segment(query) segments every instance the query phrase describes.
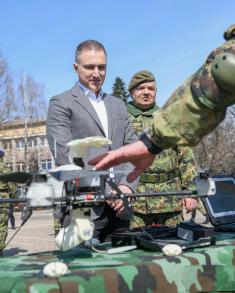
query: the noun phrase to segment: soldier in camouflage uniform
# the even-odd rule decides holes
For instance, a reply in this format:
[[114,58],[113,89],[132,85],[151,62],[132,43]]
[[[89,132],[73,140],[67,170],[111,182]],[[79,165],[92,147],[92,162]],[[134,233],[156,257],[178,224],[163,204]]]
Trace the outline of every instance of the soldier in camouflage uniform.
[[[195,189],[193,179],[196,175],[196,163],[192,149],[187,147],[176,147],[163,151],[157,155],[153,163],[145,172],[140,175],[140,182],[137,192],[157,192],[178,190],[191,189]],[[185,204],[186,208],[190,211],[195,208],[197,204],[197,200],[187,198],[181,201],[175,197],[154,197],[152,198],[140,198],[133,200],[132,205],[134,210],[134,214],[132,222],[133,227],[155,224],[175,225],[182,220],[182,204]],[[148,71],[140,71],[133,76],[130,82],[128,89],[132,97],[133,101],[129,102],[127,106],[131,123],[137,135],[139,135],[151,126],[153,113],[159,109],[155,102],[157,89],[154,75]]]
[[[3,203],[5,204],[0,204],[0,255],[2,255],[2,252],[5,246],[5,242],[7,237],[8,224],[9,216],[10,204],[8,203]],[[9,198],[15,197],[17,188],[15,184],[11,183],[6,183],[0,182],[0,198]],[[0,174],[7,173],[10,171],[8,167],[4,164],[3,160],[4,152],[3,150],[0,150]]]
[[89,163],[96,166],[97,169],[105,169],[126,162],[131,162],[135,167],[133,171],[128,175],[127,180],[132,181],[137,177],[151,165],[156,155],[163,150],[177,145],[190,146],[196,145],[200,140],[204,136],[216,128],[225,116],[227,107],[235,103],[235,25],[232,25],[225,31],[224,36],[226,42],[216,49],[213,50],[199,70],[184,82],[172,95],[163,108],[153,114],[152,126],[149,133],[142,135],[137,142],[108,153],[105,157],[100,156],[89,161]]

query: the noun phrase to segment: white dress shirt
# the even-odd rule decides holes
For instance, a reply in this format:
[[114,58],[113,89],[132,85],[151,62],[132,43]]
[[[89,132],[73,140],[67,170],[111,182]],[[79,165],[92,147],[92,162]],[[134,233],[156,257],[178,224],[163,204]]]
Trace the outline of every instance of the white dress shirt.
[[97,97],[96,94],[94,92],[87,88],[82,84],[78,81],[78,84],[88,98],[95,110],[100,120],[104,130],[106,136],[108,139],[108,123],[107,114],[105,106],[103,99],[103,93],[101,89]]
[[[103,93],[101,89],[97,97],[95,93],[86,87],[78,81],[78,84],[88,98],[95,110],[100,120],[104,130],[106,136],[108,139],[108,123],[107,114],[105,106],[103,99]],[[114,174],[113,167],[112,167],[108,170],[110,170],[110,178],[114,178]]]

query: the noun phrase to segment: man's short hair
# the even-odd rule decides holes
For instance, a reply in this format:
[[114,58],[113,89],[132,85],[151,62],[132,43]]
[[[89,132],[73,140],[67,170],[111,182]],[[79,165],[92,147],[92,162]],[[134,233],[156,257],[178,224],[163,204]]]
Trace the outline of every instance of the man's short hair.
[[93,51],[91,50],[98,51],[103,51],[107,57],[107,53],[103,45],[99,42],[95,40],[86,40],[78,45],[76,49],[75,56],[75,62],[78,63],[79,56],[83,50],[88,50]]

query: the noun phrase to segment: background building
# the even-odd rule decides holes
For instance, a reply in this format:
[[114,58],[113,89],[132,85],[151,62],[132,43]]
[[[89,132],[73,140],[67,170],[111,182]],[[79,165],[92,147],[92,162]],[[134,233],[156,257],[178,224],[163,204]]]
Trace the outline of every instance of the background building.
[[4,161],[10,168],[13,171],[36,171],[44,169],[50,169],[55,167],[54,160],[49,148],[46,137],[46,122],[44,119],[39,121],[28,121],[27,124],[24,121],[7,123],[0,125],[0,147],[3,148],[5,152]]

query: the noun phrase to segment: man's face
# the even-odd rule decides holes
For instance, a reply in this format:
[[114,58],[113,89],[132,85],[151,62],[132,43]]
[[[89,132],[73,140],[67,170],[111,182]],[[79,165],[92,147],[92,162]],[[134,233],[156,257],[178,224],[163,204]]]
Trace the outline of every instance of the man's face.
[[74,68],[78,75],[79,80],[84,86],[93,91],[97,94],[102,86],[105,79],[106,73],[106,57],[105,53],[101,50],[97,51],[83,49],[78,58],[78,63],[74,63]]
[[143,110],[146,110],[153,106],[155,102],[156,92],[157,92],[156,85],[155,81],[151,82],[149,82],[143,83],[136,87],[137,88],[132,89],[131,94],[133,101],[134,105],[139,108]]

